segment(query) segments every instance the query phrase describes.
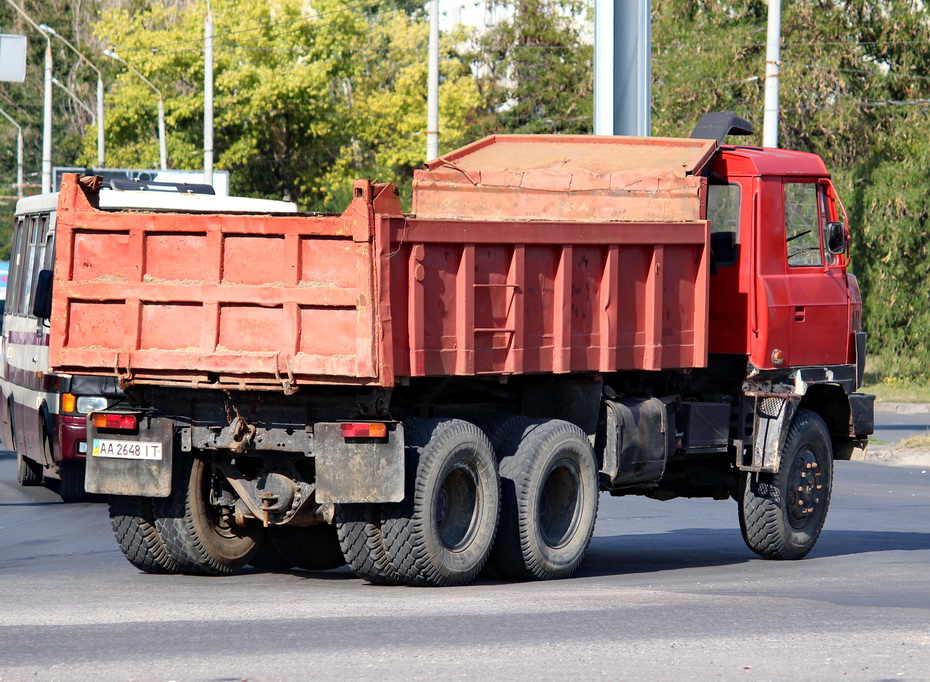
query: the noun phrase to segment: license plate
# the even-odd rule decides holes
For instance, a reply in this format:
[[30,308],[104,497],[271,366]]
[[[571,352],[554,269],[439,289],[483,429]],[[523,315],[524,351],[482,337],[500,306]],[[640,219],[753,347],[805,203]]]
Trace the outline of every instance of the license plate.
[[158,442],[127,441],[103,439],[94,439],[92,456],[97,457],[149,460],[162,460],[162,443]]

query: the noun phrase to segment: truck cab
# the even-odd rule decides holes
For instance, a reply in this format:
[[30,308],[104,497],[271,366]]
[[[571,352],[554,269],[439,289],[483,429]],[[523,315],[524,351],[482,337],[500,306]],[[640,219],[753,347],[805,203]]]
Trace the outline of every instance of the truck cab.
[[[709,352],[746,354],[753,367],[763,371],[806,366],[861,366],[863,358],[857,358],[857,336],[861,334],[861,301],[855,276],[846,273],[848,233],[844,214],[822,160],[815,155],[793,151],[723,146],[709,168],[707,210],[716,269],[711,278]],[[838,328],[849,329],[848,338],[835,333]]]

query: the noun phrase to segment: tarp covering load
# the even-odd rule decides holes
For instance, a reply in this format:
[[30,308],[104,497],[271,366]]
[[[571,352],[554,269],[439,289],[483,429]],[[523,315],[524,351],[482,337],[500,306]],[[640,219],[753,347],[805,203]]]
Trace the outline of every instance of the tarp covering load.
[[698,175],[717,147],[713,140],[608,136],[560,136],[501,135],[488,137],[430,162],[414,175],[414,210],[417,216],[468,219],[517,219],[678,222],[701,219],[702,180]]

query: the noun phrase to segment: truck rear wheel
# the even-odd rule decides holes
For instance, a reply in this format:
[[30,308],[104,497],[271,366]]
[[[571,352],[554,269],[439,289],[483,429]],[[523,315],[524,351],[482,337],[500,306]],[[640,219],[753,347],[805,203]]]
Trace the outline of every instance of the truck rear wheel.
[[382,529],[380,504],[344,504],[336,506],[336,526],[341,549],[347,563],[359,577],[374,584],[387,585],[398,585],[403,583],[388,556]]
[[249,562],[253,567],[286,570],[294,567],[314,571],[338,568],[346,563],[339,545],[335,527],[329,524],[320,524],[311,526],[272,526],[266,529],[265,535],[258,549]]
[[807,555],[816,543],[824,524],[831,496],[833,461],[830,437],[826,424],[817,413],[802,408],[796,414],[790,426],[781,455],[778,469],[775,473],[744,474],[740,504],[740,526],[743,537],[750,549],[766,559],[800,559]]
[[108,502],[111,525],[121,550],[129,562],[138,569],[148,573],[161,574],[180,572],[180,568],[169,555],[155,525],[151,499],[142,497],[111,495]]
[[26,457],[22,453],[17,453],[17,480],[20,486],[36,486],[42,483],[43,477],[43,468],[42,464]]
[[384,538],[389,559],[404,583],[414,585],[448,586],[471,582],[487,560],[495,535],[499,512],[500,490],[496,461],[487,437],[474,424],[454,419],[432,420],[405,420],[406,456],[406,475],[405,498],[401,503],[382,505]]
[[491,558],[495,570],[501,577],[513,579],[551,579],[567,577],[578,568],[590,543],[596,521],[599,491],[595,456],[586,435],[578,426],[560,420],[526,422],[525,428],[514,432],[499,453],[502,495],[500,525]]
[[207,575],[223,575],[233,573],[246,564],[257,549],[263,528],[256,526],[235,526],[225,511],[213,503],[214,490],[223,487],[223,477],[215,471],[211,464],[197,457],[176,453],[174,461],[174,477],[171,495],[166,498],[156,498],[153,503],[156,527],[168,553],[184,573]]

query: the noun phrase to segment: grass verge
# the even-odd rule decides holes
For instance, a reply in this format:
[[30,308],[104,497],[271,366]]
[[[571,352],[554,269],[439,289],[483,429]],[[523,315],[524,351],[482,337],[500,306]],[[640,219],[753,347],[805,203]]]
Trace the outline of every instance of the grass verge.
[[864,385],[858,390],[862,392],[875,394],[877,402],[896,403],[930,403],[930,380],[926,377],[922,378],[902,377],[889,372],[886,368],[893,367],[894,363],[886,362],[880,357],[870,356],[868,364],[864,377]]

